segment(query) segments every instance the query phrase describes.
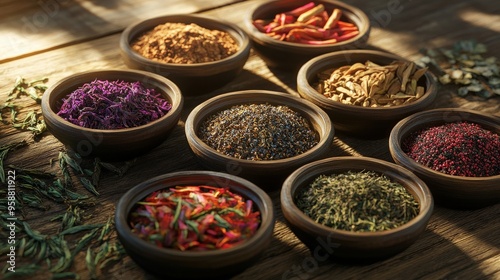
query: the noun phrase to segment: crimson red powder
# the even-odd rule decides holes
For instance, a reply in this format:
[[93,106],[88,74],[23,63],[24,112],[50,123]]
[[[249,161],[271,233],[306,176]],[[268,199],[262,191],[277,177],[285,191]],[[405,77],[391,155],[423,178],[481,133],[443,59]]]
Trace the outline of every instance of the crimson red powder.
[[413,133],[408,137],[402,141],[402,149],[410,158],[423,165],[437,171],[451,175],[471,177],[482,177],[500,175],[500,136],[493,132],[483,128],[478,124],[470,122],[462,121],[426,128]]

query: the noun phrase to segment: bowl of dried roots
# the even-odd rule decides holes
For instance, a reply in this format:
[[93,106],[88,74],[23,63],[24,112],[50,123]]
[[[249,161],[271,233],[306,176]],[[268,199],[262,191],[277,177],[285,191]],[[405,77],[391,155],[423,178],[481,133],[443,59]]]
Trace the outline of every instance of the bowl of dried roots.
[[315,57],[303,65],[297,74],[297,89],[301,97],[305,98],[322,108],[329,114],[333,124],[338,131],[367,138],[378,138],[387,136],[394,125],[400,120],[412,114],[430,108],[437,94],[436,78],[431,72],[402,57],[386,52],[371,50],[351,50],[334,52]]

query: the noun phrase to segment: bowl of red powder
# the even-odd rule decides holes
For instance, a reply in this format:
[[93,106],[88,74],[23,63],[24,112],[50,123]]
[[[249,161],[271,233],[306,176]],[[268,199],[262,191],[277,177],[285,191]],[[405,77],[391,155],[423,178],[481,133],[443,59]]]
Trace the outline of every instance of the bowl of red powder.
[[475,111],[455,108],[429,110],[414,114],[398,122],[391,132],[389,140],[390,152],[395,162],[409,169],[426,182],[436,199],[436,203],[455,208],[477,208],[500,202],[500,117]]
[[124,194],[117,204],[115,222],[118,238],[131,258],[146,271],[164,279],[228,279],[236,275],[259,259],[271,241],[274,227],[274,213],[272,201],[264,191],[252,183],[239,177],[223,173],[208,171],[182,171],[166,174],[153,178],[137,185]]
[[144,70],[159,74],[172,80],[179,86],[183,94],[190,95],[198,95],[207,93],[228,83],[240,73],[250,54],[250,41],[247,34],[235,24],[207,16],[188,14],[176,14],[147,19],[133,24],[126,28],[123,32],[120,39],[120,48],[122,57],[126,65],[130,68]]
[[101,70],[78,73],[67,77],[57,82],[46,90],[41,101],[42,113],[48,129],[56,138],[82,156],[97,156],[108,159],[125,159],[134,157],[145,153],[162,143],[177,124],[183,105],[183,98],[178,87],[170,80],[159,75],[143,71],[131,70]]

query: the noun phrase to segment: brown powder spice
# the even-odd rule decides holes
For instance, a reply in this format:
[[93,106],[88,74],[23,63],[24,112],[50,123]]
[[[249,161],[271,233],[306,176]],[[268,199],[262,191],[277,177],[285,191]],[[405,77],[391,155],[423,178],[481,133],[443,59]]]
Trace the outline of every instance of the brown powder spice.
[[190,64],[211,62],[223,59],[237,52],[239,47],[236,41],[225,31],[207,29],[193,23],[189,24],[179,23],[167,23],[160,25],[138,37],[131,45],[133,50],[145,57],[159,62],[181,64]]

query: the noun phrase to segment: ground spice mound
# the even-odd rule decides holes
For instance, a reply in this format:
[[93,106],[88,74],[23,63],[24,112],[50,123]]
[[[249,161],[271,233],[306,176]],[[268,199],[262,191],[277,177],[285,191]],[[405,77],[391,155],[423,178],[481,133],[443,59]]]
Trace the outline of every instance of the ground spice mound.
[[255,160],[274,160],[292,157],[303,153],[315,146],[318,142],[318,135],[311,127],[306,119],[298,113],[286,106],[276,106],[268,104],[247,104],[243,105],[237,105],[212,115],[202,122],[198,134],[201,140],[214,149],[223,154],[240,159]]
[[413,133],[402,142],[402,149],[408,156],[419,163],[437,171],[450,175],[472,177],[482,177],[500,175],[500,136],[474,123],[464,122],[447,123],[443,125],[426,128]]
[[185,64],[193,64],[198,63],[211,62],[223,59],[237,52],[239,47],[233,38],[226,32],[218,30],[210,30],[195,24],[173,23],[167,23],[157,26],[152,30],[145,33],[134,41],[131,45],[133,50],[145,57],[154,60],[166,63]]

